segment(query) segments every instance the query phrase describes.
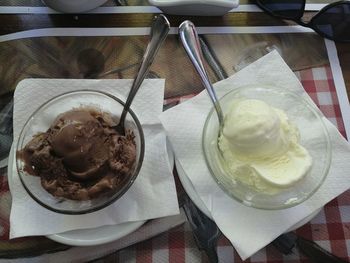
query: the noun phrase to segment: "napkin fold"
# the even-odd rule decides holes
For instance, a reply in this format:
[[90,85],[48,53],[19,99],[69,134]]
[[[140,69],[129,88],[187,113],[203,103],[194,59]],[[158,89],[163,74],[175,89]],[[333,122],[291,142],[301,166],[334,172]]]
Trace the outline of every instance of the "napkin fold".
[[[196,191],[211,213],[215,221],[220,229],[233,245],[243,260],[249,257],[306,217],[322,207],[329,201],[350,188],[350,181],[348,177],[348,171],[350,171],[350,146],[333,124],[324,117],[325,123],[329,133],[332,145],[332,161],[328,176],[317,192],[309,199],[303,203],[289,209],[269,211],[248,207],[234,200],[224,193],[213,179],[206,165],[202,150],[201,139],[205,120],[212,106],[209,96],[204,91],[195,97],[161,114],[160,118],[166,131],[178,160],[189,178],[193,184]],[[255,85],[264,84],[278,86],[297,93],[301,96],[313,103],[294,74],[280,56],[277,51],[273,51],[235,74],[227,79],[213,84],[219,98],[236,87],[247,85]]]
[[[105,225],[111,225],[134,221],[138,221],[174,215],[179,213],[175,184],[166,149],[166,135],[158,117],[162,111],[164,92],[164,80],[154,79],[156,80],[145,80],[134,99],[131,107],[137,116],[143,128],[145,139],[145,152],[143,164],[139,174],[131,188],[118,200],[104,209],[92,213],[81,215],[65,215],[56,213],[44,208],[35,202],[24,189],[20,181],[14,165],[10,181],[10,188],[12,195],[12,205],[10,217],[10,238],[26,236],[55,234],[75,229],[93,228]],[[96,90],[103,91],[120,98],[125,101],[133,80],[75,80],[53,79],[28,79],[20,82],[15,90],[14,101],[14,145],[18,140],[19,134],[25,122],[29,117],[39,106],[55,96],[67,92],[82,89]]]

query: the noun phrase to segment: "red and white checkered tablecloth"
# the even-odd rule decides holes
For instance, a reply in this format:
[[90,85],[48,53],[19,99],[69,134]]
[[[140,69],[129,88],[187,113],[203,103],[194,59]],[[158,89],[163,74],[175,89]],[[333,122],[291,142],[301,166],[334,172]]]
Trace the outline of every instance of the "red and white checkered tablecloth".
[[[206,256],[197,249],[188,222],[186,224],[169,231],[159,236],[123,250],[113,255],[114,262],[138,262],[142,263],[153,262],[207,262]],[[322,247],[341,258],[350,261],[350,189],[337,198],[328,203],[320,213],[307,224],[296,230],[297,234],[307,239],[315,241]],[[330,66],[311,69],[303,70],[296,73],[306,91],[329,120],[336,126],[345,138],[345,130]],[[244,262],[249,263],[274,263],[289,262],[287,263],[311,262],[307,258],[296,251],[292,254],[287,256],[283,255],[271,245],[270,245],[255,254]],[[218,250],[219,262],[228,263],[236,263],[243,262],[228,240],[223,236],[218,243]],[[164,104],[173,104],[180,103],[192,97],[194,94],[181,97],[167,99]]]
[[[129,247],[96,262],[132,262],[143,263],[152,262],[159,263],[168,262],[172,263],[179,262],[208,262],[205,254],[200,252],[197,248],[192,235],[189,225],[186,223],[182,225],[153,238]],[[319,245],[332,253],[346,260],[350,260],[350,190],[328,203],[322,210],[311,222],[296,230],[296,233],[304,238],[316,241]],[[345,136],[345,131],[335,87],[332,75],[330,68],[327,66],[318,68],[304,70],[296,73],[307,92],[325,115],[333,124],[337,126],[340,132]],[[284,256],[271,245],[269,245],[244,262],[265,263],[279,263],[284,262],[293,263],[310,261],[296,251],[292,255]],[[0,240],[7,240],[9,228],[8,218],[10,209],[9,204],[9,200],[10,196],[8,187],[6,177],[0,175]],[[242,261],[228,240],[223,236],[218,243],[218,250],[219,262],[230,263],[237,263]],[[164,103],[169,106],[177,104],[194,96],[195,94],[185,96],[167,99]]]

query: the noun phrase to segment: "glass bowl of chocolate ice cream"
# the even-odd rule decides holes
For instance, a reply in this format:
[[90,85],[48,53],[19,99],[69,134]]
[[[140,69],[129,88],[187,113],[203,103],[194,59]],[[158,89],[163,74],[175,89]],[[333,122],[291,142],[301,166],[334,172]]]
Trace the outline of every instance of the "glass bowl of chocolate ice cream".
[[114,127],[118,123],[124,104],[120,99],[109,94],[98,91],[82,90],[63,94],[53,98],[37,109],[26,122],[20,134],[17,146],[16,159],[17,171],[23,186],[31,197],[38,203],[48,209],[58,213],[69,214],[83,214],[93,212],[108,206],[122,196],[131,186],[135,180],[141,168],[144,154],[144,138],[141,124],[133,111],[129,110],[125,123],[125,134],[119,134]]

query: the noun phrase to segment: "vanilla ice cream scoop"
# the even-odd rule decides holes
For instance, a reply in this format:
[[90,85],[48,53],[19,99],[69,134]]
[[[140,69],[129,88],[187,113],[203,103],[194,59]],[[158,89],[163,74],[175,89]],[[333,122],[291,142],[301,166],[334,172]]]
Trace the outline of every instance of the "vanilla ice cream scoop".
[[237,101],[237,103],[233,103],[225,117],[225,122],[223,130],[223,135],[229,145],[231,150],[239,154],[243,154],[249,157],[256,157],[275,156],[285,152],[288,142],[288,134],[285,133],[285,129],[281,129],[281,126],[286,126],[286,120],[287,118],[283,112],[271,107],[263,101],[251,99],[249,100]]
[[281,110],[270,106],[263,101],[252,99],[233,100],[225,117],[223,130],[219,140],[219,147],[233,180],[238,180],[245,184],[250,186],[259,191],[272,194],[278,192],[282,189],[290,186],[294,184],[304,177],[310,169],[312,164],[312,160],[307,150],[299,144],[300,136],[297,127],[290,122],[286,114]]

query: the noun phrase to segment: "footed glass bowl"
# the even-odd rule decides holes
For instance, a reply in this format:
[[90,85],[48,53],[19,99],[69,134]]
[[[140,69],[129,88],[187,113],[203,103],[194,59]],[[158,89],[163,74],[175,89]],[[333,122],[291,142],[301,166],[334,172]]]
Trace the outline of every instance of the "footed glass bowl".
[[225,161],[218,147],[219,128],[217,114],[212,108],[206,120],[203,132],[202,145],[205,158],[208,167],[214,179],[226,194],[245,205],[257,208],[271,210],[288,208],[297,205],[311,197],[322,184],[328,173],[331,160],[331,145],[327,129],[322,119],[325,118],[317,111],[315,106],[306,98],[302,96],[292,92],[272,86],[262,86],[260,85],[256,87],[246,86],[237,88],[227,94],[220,99],[220,103],[224,114],[225,115],[232,100],[241,99],[256,99],[261,100],[273,107],[283,110],[287,115],[290,121],[298,127],[300,134],[300,144],[307,149],[312,158],[313,162],[312,167],[305,177],[292,186],[284,189],[278,193],[272,194],[260,192],[233,178],[225,164]]
[[136,161],[133,166],[131,175],[122,180],[115,191],[90,200],[82,201],[53,196],[42,187],[40,177],[31,175],[25,171],[23,160],[18,156],[18,152],[39,132],[46,132],[58,115],[67,111],[84,106],[92,107],[111,114],[112,118],[118,119],[122,111],[124,104],[121,100],[109,94],[98,91],[81,90],[63,94],[53,98],[38,108],[29,118],[21,131],[17,145],[16,161],[17,171],[22,184],[30,196],[38,203],[44,207],[55,212],[66,214],[83,214],[93,212],[101,209],[116,201],[119,198],[129,189],[137,177],[141,168],[143,160],[145,147],[143,131],[140,123],[136,115],[130,109],[126,118],[125,127],[133,131],[135,137],[136,149]]

